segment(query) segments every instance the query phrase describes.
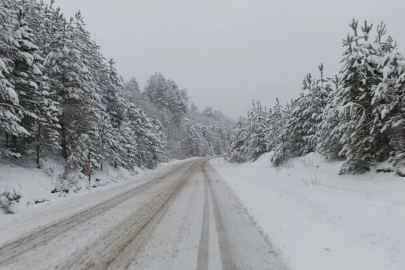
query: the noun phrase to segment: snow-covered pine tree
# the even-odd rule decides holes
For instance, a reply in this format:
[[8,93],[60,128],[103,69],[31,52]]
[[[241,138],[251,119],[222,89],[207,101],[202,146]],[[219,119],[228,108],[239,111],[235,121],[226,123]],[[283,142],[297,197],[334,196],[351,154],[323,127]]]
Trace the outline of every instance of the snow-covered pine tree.
[[[125,163],[125,158],[124,158],[126,150],[123,146],[127,143],[131,143],[126,140],[131,139],[120,132],[124,121],[126,110],[126,106],[123,95],[121,82],[114,66],[115,62],[111,59],[108,64],[107,77],[107,91],[105,97],[107,104],[107,112],[110,118],[111,124],[113,129],[112,132],[116,134],[116,138],[120,141],[116,145],[117,148],[111,150],[110,163],[115,165],[113,167],[123,166]],[[122,129],[123,132],[126,129]]]
[[[258,100],[256,103],[252,100],[252,107],[250,111],[248,111],[246,118],[240,118],[233,131],[227,140],[229,141],[229,145],[228,149],[233,155],[236,162],[243,162],[247,160],[256,160],[257,158],[268,150],[266,133],[268,129],[268,114]],[[225,136],[224,132],[221,128],[221,132],[217,135]]]
[[306,130],[305,139],[305,145],[302,154],[306,154],[311,152],[315,152],[317,148],[319,138],[317,135],[319,123],[321,122],[323,113],[328,100],[328,96],[331,91],[331,88],[327,80],[323,76],[323,65],[321,64],[318,68],[321,75],[320,79],[313,79],[309,73],[303,83],[303,89],[304,91],[308,90],[309,92],[306,96],[306,102],[307,106],[302,113],[302,117],[305,121],[303,126]]
[[123,86],[124,90],[124,97],[131,102],[135,103],[139,98],[141,93],[140,90],[139,85],[136,78],[135,77],[131,77],[129,81],[125,82]]
[[173,116],[173,122],[178,128],[181,122],[181,121],[187,112],[188,108],[188,98],[186,90],[180,90],[175,82],[171,80],[168,80],[167,83],[168,83],[169,91],[168,95],[169,99],[168,105],[168,109],[171,113]]
[[88,75],[86,78],[86,87],[89,94],[86,103],[87,110],[85,116],[88,126],[85,132],[89,136],[86,145],[87,149],[91,154],[91,160],[93,168],[102,170],[107,158],[113,156],[109,150],[113,148],[117,143],[117,134],[112,126],[111,119],[107,111],[108,103],[106,96],[108,96],[110,84],[109,75],[109,69],[105,59],[100,52],[100,48],[90,37],[90,33],[85,30],[82,14],[79,11],[76,15],[76,25],[79,29],[77,34],[80,39],[82,58],[88,70]]
[[163,75],[159,73],[155,73],[155,74],[149,77],[148,79],[143,93],[147,96],[149,101],[156,105],[158,109],[166,108],[168,107],[169,93],[169,86],[167,81],[163,76]]
[[62,154],[67,160],[64,172],[61,176],[58,185],[60,189],[68,189],[73,186],[77,186],[80,180],[84,176],[80,173],[85,166],[89,151],[90,137],[88,133],[92,131],[94,124],[91,117],[92,105],[96,99],[95,94],[95,90],[89,82],[91,82],[91,76],[85,55],[83,50],[86,46],[84,38],[89,36],[83,32],[80,14],[77,14],[76,19],[71,18],[69,22],[64,19],[60,14],[60,9],[57,9],[53,15],[52,41],[49,45],[49,52],[44,61],[46,74],[50,79],[50,85],[57,93],[61,110],[60,120],[61,128],[61,140]]
[[[375,145],[376,153],[376,161],[381,162],[387,160],[390,155],[390,153],[393,149],[390,145],[390,137],[391,135],[389,130],[383,130],[384,121],[380,112],[379,111],[380,108],[378,102],[376,104],[374,97],[376,94],[378,86],[373,88],[372,97],[371,105],[372,103],[374,118],[374,129],[372,129],[372,133],[376,146]],[[379,64],[386,54],[389,53],[394,49],[395,44],[393,39],[389,37],[387,41],[381,40],[386,33],[386,27],[384,23],[379,24],[381,25],[377,25],[377,33],[376,38],[374,42],[378,47],[379,49],[377,54],[379,62]],[[377,66],[378,72],[378,84],[383,80],[383,69],[381,65]]]
[[278,98],[276,98],[276,105],[272,108],[269,111],[266,122],[267,122],[266,137],[266,143],[268,151],[270,151],[274,150],[279,143],[277,140],[279,134],[283,126],[284,113],[282,105],[279,102]]
[[306,110],[311,106],[311,99],[309,95],[305,95],[301,93],[300,97],[291,103],[291,111],[287,114],[285,114],[285,127],[284,140],[283,144],[287,151],[283,150],[286,154],[285,157],[290,158],[301,156],[306,154],[307,146],[306,137],[312,127],[308,124],[310,115],[306,114]]
[[211,134],[209,130],[206,125],[201,124],[201,133],[204,140],[206,144],[206,152],[205,156],[212,155],[214,155],[213,143],[213,139]]
[[181,148],[184,156],[201,156],[201,144],[200,137],[195,127],[187,117],[184,121],[185,127],[185,134],[184,138],[181,143]]
[[[230,142],[230,138],[236,123],[231,119],[225,116],[221,111],[217,110],[213,110],[211,106],[207,106],[202,112],[197,114],[202,126],[204,126],[209,133],[211,142],[209,142],[212,148],[210,151],[213,151],[214,154],[218,155],[222,154],[226,152]],[[205,133],[202,128],[200,132]],[[204,133],[203,137],[205,137]]]
[[233,162],[244,162],[245,160],[244,156],[242,156],[242,149],[244,146],[246,140],[247,134],[247,129],[246,131],[247,123],[247,119],[243,117],[240,117],[237,123],[234,128],[233,132],[230,139],[228,150],[232,155],[233,157]]
[[403,131],[405,127],[404,114],[405,86],[405,57],[398,49],[396,42],[390,37],[385,41],[381,41],[382,34],[385,34],[385,27],[382,23],[378,29],[378,33],[376,42],[381,44],[383,54],[381,58],[380,66],[382,70],[383,77],[374,94],[372,102],[375,107],[375,111],[378,113],[381,126],[379,130],[383,138],[389,141],[382,150],[386,152],[390,151],[390,156],[389,161],[398,168],[399,175],[403,175],[402,171],[404,166],[405,152],[405,136]]
[[133,171],[135,166],[137,166],[138,162],[137,157],[138,151],[136,141],[134,140],[136,137],[136,133],[129,118],[130,117],[125,117],[121,123],[119,129],[119,135],[120,133],[119,140],[119,158],[120,162],[119,166],[127,169]]
[[[166,79],[159,73],[155,73],[154,75],[150,76],[145,87],[145,89],[141,96],[143,100],[139,102],[140,105],[148,115],[155,116],[163,126],[167,139],[169,152],[173,157],[182,158],[182,153],[180,143],[183,139],[183,135],[186,131],[184,120],[188,111],[188,98],[186,90],[180,90],[174,81]],[[196,122],[192,124],[197,128],[198,126]],[[190,115],[186,116],[190,119]]]
[[22,121],[22,125],[31,135],[22,138],[16,151],[21,152],[28,150],[31,146],[35,149],[37,166],[40,167],[40,153],[45,150],[56,150],[59,146],[57,141],[59,133],[58,115],[59,111],[54,93],[48,86],[48,78],[43,75],[42,71],[44,68],[42,64],[43,59],[40,55],[40,51],[38,46],[34,44],[35,36],[33,32],[27,24],[25,11],[33,7],[29,5],[24,6],[24,2],[17,2],[21,5],[17,6],[18,11],[12,38],[12,42],[16,48],[17,53],[15,59],[13,59],[13,83],[19,97],[21,106],[26,110]]
[[20,156],[21,155],[12,150],[12,137],[16,138],[30,135],[28,131],[21,125],[21,120],[23,116],[24,109],[20,106],[18,96],[16,92],[15,87],[12,83],[13,77],[12,78],[13,61],[17,53],[15,46],[12,42],[13,38],[12,39],[13,20],[17,14],[15,9],[13,9],[13,1],[4,0],[0,2],[0,29],[0,130],[3,141],[0,148],[6,155]]
[[353,31],[353,35],[348,35],[347,39],[343,41],[344,47],[347,48],[343,55],[342,82],[342,88],[336,93],[339,100],[340,112],[342,117],[338,128],[344,131],[341,140],[343,148],[340,154],[344,155],[348,158],[342,167],[341,173],[361,173],[367,171],[378,159],[377,153],[379,152],[378,145],[374,130],[377,128],[375,124],[376,114],[373,109],[372,102],[373,93],[381,80],[381,75],[378,68],[380,51],[380,47],[378,43],[369,42],[369,36],[372,26],[365,23],[361,29],[362,33],[358,33],[358,22],[354,20],[350,25]]
[[255,160],[261,155],[267,151],[266,138],[266,134],[265,134],[267,127],[267,122],[266,124],[267,119],[266,112],[263,108],[259,101],[255,102],[252,102],[252,108],[250,112],[249,123],[250,127],[249,128],[248,139],[246,143],[247,151],[247,157],[252,160]]
[[272,149],[274,152],[271,160],[273,164],[277,166],[281,164],[289,158],[296,156],[297,146],[293,144],[295,141],[293,137],[297,135],[291,134],[291,125],[292,121],[291,120],[293,113],[297,106],[297,100],[291,101],[291,102],[286,104],[286,105],[282,110],[282,116],[280,128],[273,138],[274,142],[274,148]]
[[324,110],[320,116],[320,121],[316,135],[318,139],[317,152],[318,152],[324,155],[326,159],[330,161],[337,160],[344,158],[344,156],[340,155],[342,149],[342,145],[340,141],[344,130],[341,126],[339,129],[340,115],[337,106],[336,94],[338,90],[339,92],[341,87],[341,82],[340,78],[336,75],[334,79],[329,79],[325,82],[327,85],[329,80],[335,88],[329,92]]
[[157,165],[157,162],[167,162],[169,159],[169,155],[167,151],[167,138],[164,132],[164,130],[163,126],[160,122],[156,117],[151,117],[153,118],[149,120],[150,122],[152,127],[151,132],[148,133],[151,142],[150,147],[151,150],[149,152],[153,154],[152,158],[154,167]]
[[321,90],[317,91],[317,81],[309,74],[303,79],[303,90],[307,90],[310,92],[305,94],[301,93],[299,98],[291,102],[289,109],[284,115],[283,121],[285,125],[275,137],[277,142],[274,148],[274,154],[273,159],[275,164],[279,165],[286,159],[304,155],[315,150],[316,142],[315,132],[316,134],[316,124],[318,120],[318,116],[322,108],[323,100],[324,98]]

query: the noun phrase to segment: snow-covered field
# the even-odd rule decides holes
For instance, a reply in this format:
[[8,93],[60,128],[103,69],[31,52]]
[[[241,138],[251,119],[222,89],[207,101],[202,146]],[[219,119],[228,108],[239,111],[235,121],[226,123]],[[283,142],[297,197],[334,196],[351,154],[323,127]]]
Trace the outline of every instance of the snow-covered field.
[[331,269],[405,269],[405,179],[391,173],[378,173],[374,171],[360,176],[350,175],[338,175],[341,162],[329,163],[325,162],[322,156],[314,154],[291,160],[280,168],[273,167],[270,162],[271,154],[265,154],[257,162],[242,164],[228,164],[221,157],[210,162],[239,198],[258,224],[293,270],[300,269],[322,270]]

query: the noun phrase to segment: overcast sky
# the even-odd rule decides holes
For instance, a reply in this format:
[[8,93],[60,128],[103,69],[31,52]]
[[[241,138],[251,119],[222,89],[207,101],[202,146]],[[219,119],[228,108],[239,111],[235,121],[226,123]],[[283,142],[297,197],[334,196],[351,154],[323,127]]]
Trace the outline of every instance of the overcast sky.
[[387,24],[388,33],[398,40],[400,49],[405,48],[405,0],[343,0],[335,1],[313,0],[156,0],[57,0],[55,5],[60,6],[67,16],[73,16],[76,11],[81,10],[93,39],[100,45],[104,57],[115,59],[118,72],[126,79],[135,76],[143,88],[148,77],[155,72],[161,72],[165,77],[176,81],[180,88],[186,88],[192,101],[201,109],[209,105],[236,119],[248,111],[252,99],[259,99],[265,106],[273,106],[277,96],[283,104],[300,93],[302,79],[308,73],[318,77],[317,66],[323,62],[326,75],[331,77],[339,71],[342,52],[342,40],[350,30],[348,26],[354,16],[361,23],[365,20],[375,25],[383,21]]

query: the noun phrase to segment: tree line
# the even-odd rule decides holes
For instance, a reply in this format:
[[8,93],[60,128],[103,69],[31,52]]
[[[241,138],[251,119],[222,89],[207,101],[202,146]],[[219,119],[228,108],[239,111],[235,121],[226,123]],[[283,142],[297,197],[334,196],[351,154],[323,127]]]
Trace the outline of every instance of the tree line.
[[143,92],[140,92],[136,78],[132,78],[127,82],[124,81],[124,89],[126,89],[126,96],[133,100],[139,106],[149,115],[154,116],[162,124],[164,133],[167,139],[167,149],[171,157],[176,158],[183,158],[193,156],[204,156],[219,155],[226,152],[235,121],[209,106],[200,111],[194,103],[190,104],[186,89],[180,89],[174,81],[166,78],[161,73],[156,73],[151,76],[148,79]]
[[[113,60],[108,60],[101,54],[100,49],[87,30],[81,12],[76,13],[73,18],[66,18],[60,8],[56,8],[53,0],[49,6],[38,0],[0,0],[0,150],[4,155],[15,158],[34,156],[38,167],[42,167],[42,160],[49,151],[60,153],[66,160],[63,173],[58,177],[57,189],[64,190],[75,187],[84,182],[84,171],[87,161],[87,155],[91,152],[91,162],[94,169],[102,170],[107,165],[134,170],[134,166],[154,168],[157,163],[166,161],[170,158],[182,158],[190,156],[217,154],[224,152],[230,136],[232,121],[220,113],[218,117],[207,116],[202,113],[190,112],[189,101],[186,90],[180,90],[174,81],[168,80],[158,73],[151,75],[142,93],[135,78],[125,81],[118,74]],[[195,142],[191,148],[188,144],[187,140]]]
[[388,161],[399,170],[404,167],[405,145],[405,57],[398,49],[397,42],[390,36],[386,37],[386,26],[382,23],[376,26],[376,30],[372,36],[373,26],[366,22],[361,26],[354,20],[350,25],[351,31],[343,41],[344,52],[342,59],[342,70],[333,78],[325,78],[323,74],[324,69],[322,63],[319,67],[320,77],[315,79],[310,73],[303,79],[303,91],[298,98],[289,102],[284,107],[277,101],[275,106],[267,110],[259,101],[254,102],[246,117],[239,119],[232,135],[229,150],[233,152],[238,162],[257,159],[263,153],[273,151],[272,162],[278,166],[287,159],[302,156],[311,152],[322,153],[328,161],[345,160],[340,173],[363,173],[379,162]]

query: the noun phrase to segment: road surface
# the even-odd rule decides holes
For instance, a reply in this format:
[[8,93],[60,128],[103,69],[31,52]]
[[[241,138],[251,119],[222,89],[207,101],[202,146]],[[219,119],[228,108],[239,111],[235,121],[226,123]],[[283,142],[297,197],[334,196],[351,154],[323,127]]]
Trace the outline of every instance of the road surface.
[[97,204],[49,224],[8,242],[0,247],[0,269],[198,269],[287,269],[274,251],[272,245],[262,234],[247,212],[206,158],[188,160],[173,166],[163,172],[152,174],[144,184],[124,191]]

